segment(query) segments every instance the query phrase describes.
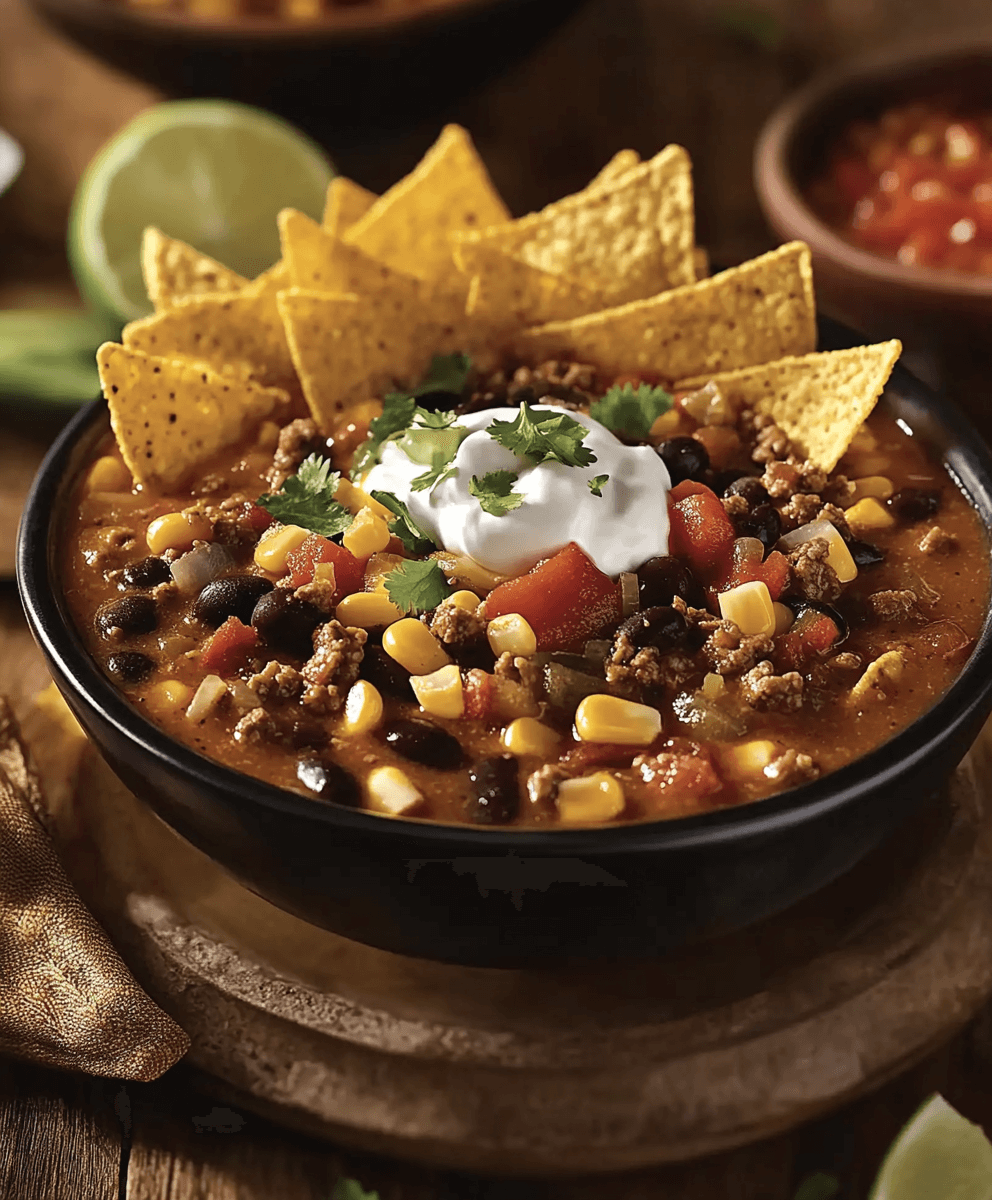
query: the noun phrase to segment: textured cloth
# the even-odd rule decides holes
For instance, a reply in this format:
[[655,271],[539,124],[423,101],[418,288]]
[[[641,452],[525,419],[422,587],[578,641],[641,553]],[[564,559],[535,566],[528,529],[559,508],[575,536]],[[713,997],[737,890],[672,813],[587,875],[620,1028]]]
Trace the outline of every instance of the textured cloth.
[[50,1066],[133,1080],[153,1080],[174,1064],[190,1047],[186,1034],[143,992],[69,882],[42,825],[45,804],[36,777],[27,760],[8,704],[0,697],[0,1051]]

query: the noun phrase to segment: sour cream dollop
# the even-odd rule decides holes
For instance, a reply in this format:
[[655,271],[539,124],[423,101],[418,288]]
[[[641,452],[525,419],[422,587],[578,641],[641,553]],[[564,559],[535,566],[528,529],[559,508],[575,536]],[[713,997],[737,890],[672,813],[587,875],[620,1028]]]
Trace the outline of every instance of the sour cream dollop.
[[[365,476],[363,489],[388,491],[404,503],[420,527],[447,551],[467,555],[496,573],[519,575],[574,541],[603,573],[613,576],[636,569],[651,557],[667,554],[669,529],[667,498],[671,483],[666,466],[651,447],[627,447],[599,422],[577,411],[567,414],[589,430],[582,444],[594,453],[597,461],[583,468],[550,461],[534,467],[498,443],[485,431],[494,420],[513,421],[516,411],[500,407],[461,416],[456,424],[471,431],[461,443],[452,464],[457,473],[428,491],[412,491],[410,484],[426,467],[410,460],[395,441],[384,445],[380,463]],[[468,490],[471,478],[499,470],[509,470],[519,474],[512,490],[524,497],[521,506],[499,517],[485,512]],[[602,474],[609,475],[599,498],[590,491],[589,481]],[[562,408],[536,404],[531,411],[561,414]]]

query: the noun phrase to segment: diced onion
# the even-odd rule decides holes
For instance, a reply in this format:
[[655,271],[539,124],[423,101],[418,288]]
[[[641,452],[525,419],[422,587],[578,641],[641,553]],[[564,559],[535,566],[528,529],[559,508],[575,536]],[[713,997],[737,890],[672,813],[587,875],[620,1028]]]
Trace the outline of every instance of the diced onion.
[[186,712],[186,718],[192,722],[199,722],[206,718],[216,706],[227,691],[227,687],[221,678],[216,675],[208,675],[201,682]]
[[621,572],[620,578],[622,601],[622,613],[623,617],[631,616],[639,610],[640,604],[638,578],[635,572]]
[[780,544],[790,551],[796,549],[799,545],[818,537],[829,540],[831,535],[835,530],[831,522],[824,519],[819,519],[800,526],[794,530],[784,535],[780,540]]
[[220,543],[201,543],[173,562],[170,569],[173,579],[180,591],[185,594],[198,593],[206,584],[223,574],[234,566],[234,562],[228,551]]
[[245,680],[236,677],[227,681],[226,686],[230,693],[235,706],[243,713],[261,707],[261,702],[255,692],[250,688]]

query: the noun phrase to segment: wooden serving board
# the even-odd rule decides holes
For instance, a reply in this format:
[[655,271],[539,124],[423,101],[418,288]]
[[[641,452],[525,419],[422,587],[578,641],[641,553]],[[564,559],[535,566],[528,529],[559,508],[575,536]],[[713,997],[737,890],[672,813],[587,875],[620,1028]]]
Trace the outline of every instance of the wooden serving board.
[[839,1105],[901,1071],[953,1034],[992,993],[992,821],[974,779],[987,777],[988,730],[941,799],[847,877],[792,910],[741,934],[683,950],[661,961],[542,972],[471,969],[408,959],[356,944],[292,918],[244,889],[160,822],[94,759],[87,759],[73,802],[56,813],[59,842],[67,869],[141,981],[193,1037],[190,1060],[235,1100],[297,1127],[349,1145],[434,1164],[483,1172],[555,1175],[618,1170],[691,1158],[769,1136]]

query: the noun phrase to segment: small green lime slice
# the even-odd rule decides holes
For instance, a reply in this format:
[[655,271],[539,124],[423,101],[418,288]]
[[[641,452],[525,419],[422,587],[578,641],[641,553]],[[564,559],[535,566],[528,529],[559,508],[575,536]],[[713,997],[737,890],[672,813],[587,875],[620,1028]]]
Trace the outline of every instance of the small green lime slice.
[[89,303],[122,322],[150,313],[140,268],[141,235],[146,226],[153,225],[252,279],[280,257],[276,215],[282,207],[293,207],[319,219],[333,171],[321,148],[289,123],[261,110],[221,99],[165,102],[143,112],[106,144],[88,166],[76,190],[69,224],[68,251],[77,283]]
[[980,1127],[965,1119],[938,1094],[925,1102],[903,1129],[887,1154],[872,1190],[870,1200],[992,1200],[992,1146]]

